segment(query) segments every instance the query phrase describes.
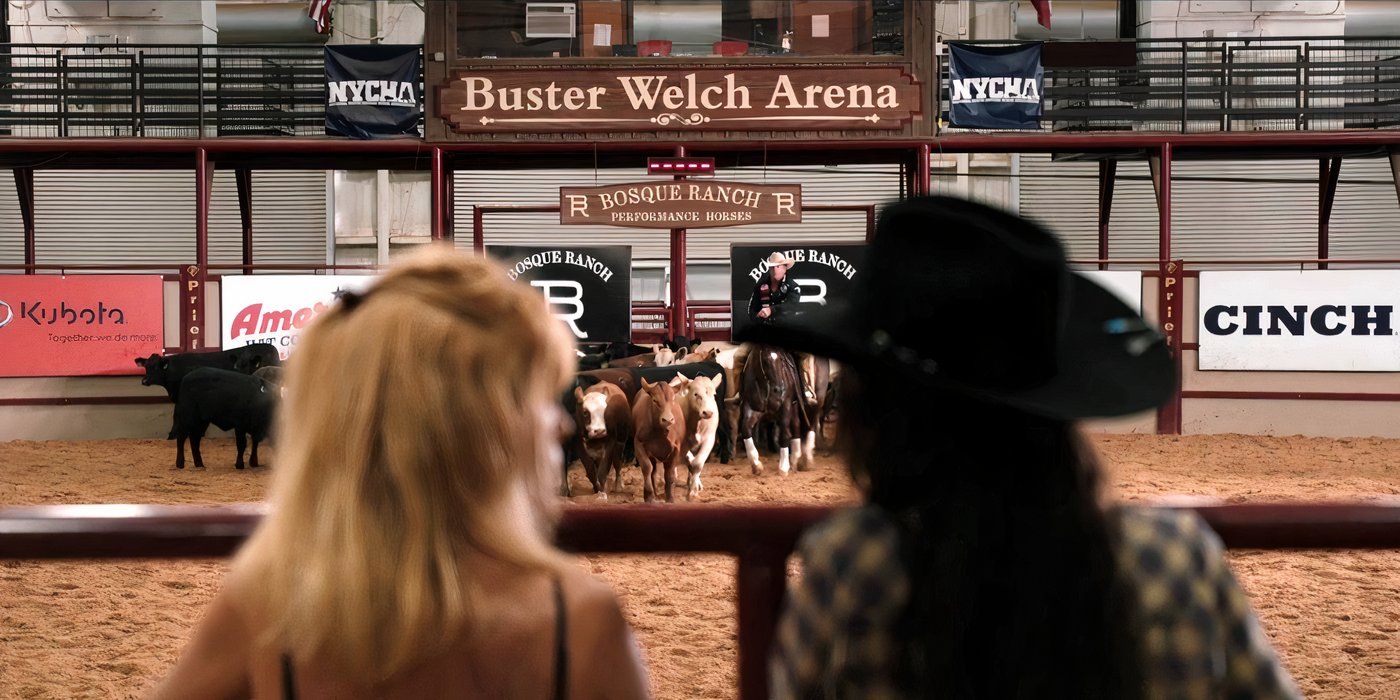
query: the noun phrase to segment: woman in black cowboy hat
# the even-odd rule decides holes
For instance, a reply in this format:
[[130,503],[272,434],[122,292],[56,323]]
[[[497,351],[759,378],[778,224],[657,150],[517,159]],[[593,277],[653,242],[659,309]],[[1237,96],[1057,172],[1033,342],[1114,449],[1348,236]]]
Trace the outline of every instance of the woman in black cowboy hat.
[[866,268],[848,304],[746,330],[749,340],[830,356],[846,363],[840,443],[867,505],[841,513],[808,533],[799,548],[805,574],[790,594],[776,638],[771,675],[774,697],[1131,698],[1296,697],[1296,689],[1276,659],[1227,565],[1218,538],[1192,513],[1113,505],[1101,497],[1097,459],[1074,425],[1077,419],[1125,415],[1154,408],[1171,394],[1177,381],[1163,339],[1119,299],[1067,268],[1062,249],[1050,234],[1032,223],[979,204],[944,198],[923,198],[890,205],[883,213]]

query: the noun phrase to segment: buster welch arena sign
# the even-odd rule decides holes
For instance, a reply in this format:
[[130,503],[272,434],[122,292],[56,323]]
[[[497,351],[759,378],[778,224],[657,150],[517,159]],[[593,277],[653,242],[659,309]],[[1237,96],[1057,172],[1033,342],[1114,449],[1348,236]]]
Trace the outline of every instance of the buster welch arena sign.
[[763,245],[731,245],[730,250],[731,280],[731,320],[732,332],[736,333],[755,320],[749,318],[749,302],[757,284],[768,272],[767,258],[774,252],[780,252],[796,262],[787,274],[800,288],[800,298],[793,309],[784,312],[800,314],[804,307],[824,305],[847,294],[853,281],[863,268],[866,249],[865,244],[810,244],[800,247],[786,247],[781,244]]
[[542,292],[555,314],[581,342],[629,341],[631,332],[631,246],[571,246],[549,247],[514,246],[486,246],[487,254],[504,264],[511,278],[534,286]]
[[664,229],[720,227],[759,223],[801,222],[801,185],[763,185],[708,180],[676,182],[644,182],[595,187],[560,187],[560,224],[593,224]]
[[898,129],[920,112],[920,85],[901,66],[794,66],[781,68],[705,69],[655,68],[584,69],[553,71],[534,69],[480,68],[457,71],[439,93],[439,115],[458,133],[503,132],[565,132],[623,130],[762,130],[766,131]]

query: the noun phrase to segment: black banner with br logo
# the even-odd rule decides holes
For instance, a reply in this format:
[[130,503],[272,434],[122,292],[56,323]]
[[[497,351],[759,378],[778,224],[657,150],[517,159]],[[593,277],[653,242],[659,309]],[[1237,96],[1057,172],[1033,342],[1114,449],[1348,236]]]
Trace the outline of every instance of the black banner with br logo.
[[325,47],[325,76],[327,87],[326,134],[362,139],[372,139],[419,134],[419,125],[424,111],[421,93],[421,45],[337,45]]
[[565,247],[487,246],[487,254],[506,265],[512,279],[531,284],[542,292],[557,316],[580,342],[629,341],[631,334],[631,246],[571,246]]
[[843,297],[863,268],[866,249],[865,244],[811,244],[799,247],[786,247],[780,244],[768,245],[732,245],[730,249],[732,333],[737,333],[744,327],[757,321],[750,313],[751,303],[763,284],[772,284],[767,261],[775,252],[796,262],[785,274],[799,286],[799,299],[783,302],[788,307],[780,310],[782,315],[798,315],[806,308],[813,308]]

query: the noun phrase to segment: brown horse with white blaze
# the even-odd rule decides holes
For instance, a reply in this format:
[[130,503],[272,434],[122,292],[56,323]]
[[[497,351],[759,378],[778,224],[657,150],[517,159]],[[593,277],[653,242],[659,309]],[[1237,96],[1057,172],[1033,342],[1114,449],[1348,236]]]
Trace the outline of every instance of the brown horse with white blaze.
[[651,383],[642,378],[641,387],[635,398],[632,409],[634,432],[634,452],[643,476],[644,500],[649,503],[655,499],[654,473],[659,469],[663,478],[666,501],[673,502],[672,490],[675,477],[675,470],[683,456],[682,446],[686,427],[684,417],[672,384],[664,382]]
[[799,370],[791,354],[784,350],[765,346],[753,346],[742,371],[740,393],[735,399],[740,404],[739,436],[743,441],[754,474],[760,474],[763,468],[754,439],[754,431],[760,421],[767,419],[775,424],[779,432],[779,472],[785,475],[790,471],[789,453],[802,462],[801,436],[804,432],[805,417],[801,407]]

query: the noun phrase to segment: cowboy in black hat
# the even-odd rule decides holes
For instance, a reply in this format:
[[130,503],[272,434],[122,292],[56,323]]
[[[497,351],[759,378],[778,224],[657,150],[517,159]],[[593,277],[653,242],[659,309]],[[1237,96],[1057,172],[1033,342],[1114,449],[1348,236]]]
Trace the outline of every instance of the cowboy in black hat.
[[847,299],[803,315],[745,327],[738,339],[811,352],[844,362],[839,445],[866,503],[810,530],[799,547],[804,575],[791,593],[774,641],[772,697],[1297,697],[1297,691],[1274,655],[1208,526],[1193,513],[1113,505],[1101,497],[1097,457],[1074,423],[1078,419],[1129,415],[1151,409],[1170,397],[1178,382],[1164,338],[1114,295],[1068,268],[1062,247],[1045,229],[1013,215],[973,202],[936,197],[894,203],[884,209],[862,273]]
[[769,268],[756,282],[748,306],[750,320],[759,323],[769,323],[781,316],[788,303],[796,303],[800,298],[800,287],[787,276],[788,271],[796,261],[780,252],[774,252],[764,261]]

